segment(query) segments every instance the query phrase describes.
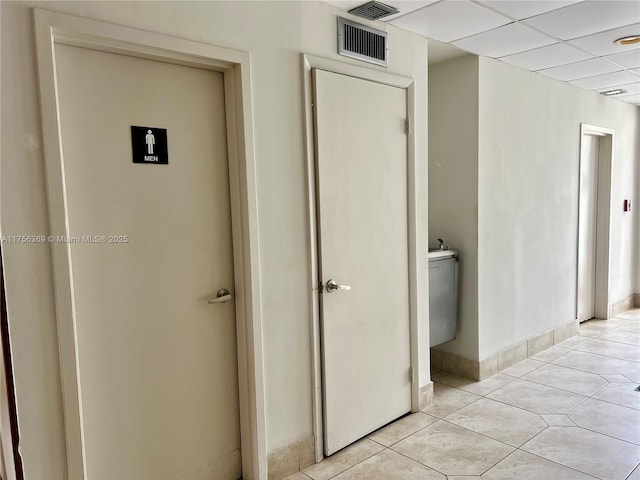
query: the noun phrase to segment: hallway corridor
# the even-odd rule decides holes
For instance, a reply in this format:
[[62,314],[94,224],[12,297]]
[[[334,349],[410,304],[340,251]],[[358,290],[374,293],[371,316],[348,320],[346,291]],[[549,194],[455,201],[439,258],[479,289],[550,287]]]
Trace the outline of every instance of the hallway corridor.
[[586,480],[640,480],[640,391],[635,390],[640,384],[640,309],[633,309],[607,321],[592,320],[581,324],[578,335],[516,364],[481,382],[475,382],[443,372],[434,374],[434,404],[422,412],[407,416],[381,429],[322,462],[290,476],[286,480]]

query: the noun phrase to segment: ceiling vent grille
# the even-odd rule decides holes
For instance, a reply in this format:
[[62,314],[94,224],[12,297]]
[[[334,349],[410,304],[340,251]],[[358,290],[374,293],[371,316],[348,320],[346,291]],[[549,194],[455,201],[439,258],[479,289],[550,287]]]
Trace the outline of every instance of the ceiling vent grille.
[[383,66],[388,66],[387,49],[387,33],[383,31],[378,30],[338,17],[338,54]]
[[377,20],[393,14],[399,13],[399,10],[395,8],[376,1],[371,1],[350,10],[348,13],[373,20]]

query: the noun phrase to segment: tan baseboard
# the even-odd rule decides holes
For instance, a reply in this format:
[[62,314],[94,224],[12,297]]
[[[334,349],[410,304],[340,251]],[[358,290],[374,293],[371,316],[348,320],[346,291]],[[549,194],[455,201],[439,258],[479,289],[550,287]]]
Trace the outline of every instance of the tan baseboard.
[[527,358],[528,347],[527,346],[528,342],[524,341],[497,354],[497,371],[502,370],[511,366],[518,362]]
[[302,469],[315,463],[315,449],[314,436],[312,435],[305,439],[293,443],[277,450],[268,455],[268,480],[280,480]]
[[576,319],[558,327],[554,328],[553,333],[553,339],[555,345],[574,336],[577,335],[579,322]]
[[442,360],[442,371],[443,371],[468,378],[475,380],[480,380],[480,369],[479,362],[462,357],[448,352],[440,351],[440,353]]
[[532,338],[527,341],[527,357],[530,357],[554,345],[554,330],[550,330],[542,334]]
[[610,317],[611,318],[632,308],[637,305],[637,299],[640,295],[636,294],[633,294],[622,300],[611,305],[609,309]]
[[442,371],[443,363],[442,357],[444,352],[430,348],[430,368],[431,372]]
[[497,355],[484,360],[479,362],[479,376],[478,380],[483,380],[497,373],[499,369],[498,368],[498,359]]
[[633,295],[634,299],[634,307],[636,308],[640,308],[640,293],[637,293]]
[[504,350],[493,356],[479,362],[465,358],[455,354],[431,348],[431,363],[432,371],[443,371],[478,381],[485,379],[498,372],[518,362],[534,355],[577,334],[578,330],[578,323],[575,319],[542,334],[520,342]]
[[433,405],[433,383],[431,380],[428,384],[420,387],[420,394],[419,409],[422,410],[429,406]]

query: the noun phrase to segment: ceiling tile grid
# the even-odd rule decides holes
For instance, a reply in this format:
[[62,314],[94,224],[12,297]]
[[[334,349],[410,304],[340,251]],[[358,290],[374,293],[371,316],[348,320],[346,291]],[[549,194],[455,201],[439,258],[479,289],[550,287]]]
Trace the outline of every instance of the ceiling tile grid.
[[555,43],[555,40],[521,23],[514,22],[464,39],[452,42],[456,46],[472,53],[486,55],[495,58],[501,57],[533,49]]
[[510,18],[493,11],[471,1],[445,0],[427,6],[406,15],[397,18],[391,21],[392,24],[408,29],[443,42],[451,42],[513,22]]
[[621,53],[610,55],[603,57],[606,60],[623,68],[631,69],[633,68],[640,67],[640,49],[636,49],[634,50],[626,51]]
[[566,7],[555,10],[524,20],[525,23],[541,31],[561,40],[569,40],[624,26],[638,21],[640,16],[640,3],[633,0],[586,0]]
[[576,3],[582,0],[548,0],[544,1],[538,0],[489,0],[481,3],[494,10],[504,14],[516,20],[521,20],[564,7]]
[[552,45],[523,52],[503,57],[498,57],[503,61],[528,70],[535,71],[541,70],[568,64],[585,60],[594,57],[564,42],[559,42]]
[[598,75],[615,72],[621,70],[620,66],[600,58],[594,58],[586,60],[562,65],[538,71],[543,75],[563,81],[575,80]]
[[[640,76],[640,43],[624,46],[617,45],[613,41],[628,35],[640,35],[640,1],[636,0],[424,0],[420,1],[380,0],[399,9],[399,14],[383,19],[392,24],[477,55],[487,56],[580,87],[600,92],[625,87],[626,93],[615,98],[630,103],[639,104]],[[334,0],[329,2],[347,11],[367,0]]]

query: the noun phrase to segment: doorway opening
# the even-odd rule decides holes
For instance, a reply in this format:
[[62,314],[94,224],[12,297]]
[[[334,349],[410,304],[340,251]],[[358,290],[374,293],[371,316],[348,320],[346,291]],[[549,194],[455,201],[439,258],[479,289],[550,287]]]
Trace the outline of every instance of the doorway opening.
[[0,333],[1,337],[0,352],[0,360],[2,364],[0,370],[0,476],[4,479],[14,478],[20,480],[24,479],[22,460],[19,450],[19,436],[16,407],[15,393],[7,311],[3,262],[2,257],[2,250],[0,247],[0,272],[1,314]]
[[609,294],[610,232],[611,179],[614,130],[585,124],[581,124],[580,141],[577,259],[577,274],[576,319],[581,322],[594,318],[608,319],[610,315]]
[[[164,35],[37,9],[35,15],[46,174],[51,232],[52,248],[68,471],[69,478],[88,478],[99,469],[126,468],[107,457],[114,450],[126,457],[129,472],[118,476],[155,476],[147,469],[169,464],[178,474],[163,470],[162,476],[193,476],[180,468],[185,456],[195,454],[212,478],[238,478],[239,462],[244,480],[264,480],[266,469],[266,437],[258,265],[255,169],[248,53],[203,44]],[[172,408],[168,401],[186,406],[199,373],[207,373],[208,346],[188,347],[201,338],[214,339],[196,332],[225,328],[228,369],[218,368],[221,381],[234,376],[230,404],[233,408],[235,445],[217,448],[215,462],[209,461],[212,451],[189,435],[188,429],[200,432],[199,418],[189,408]],[[213,104],[192,99],[192,107],[159,105],[172,100],[139,87],[137,97],[125,92],[114,107],[93,94],[95,80],[84,81],[76,73],[91,75],[77,56],[115,63],[127,80],[108,83],[108,89],[128,88],[138,69],[161,69],[152,76],[158,83],[179,77],[205,94],[215,96],[215,110],[200,106]],[[116,122],[95,128],[106,135],[99,140],[70,112],[86,113],[83,104],[68,108],[81,94],[101,104],[100,122]],[[159,432],[153,440],[135,449],[121,448],[117,430],[98,413],[107,407],[112,414],[111,423],[124,425],[131,433]],[[86,143],[93,145],[100,140],[108,143],[96,152],[113,157],[94,166],[109,170],[84,176]],[[134,138],[130,127],[145,125],[155,137],[143,139],[148,165],[138,164],[132,157]],[[178,174],[190,176],[185,184],[200,184],[198,206],[183,205],[184,184],[176,180]],[[196,249],[175,240],[171,251],[161,248],[176,231],[204,241]],[[121,190],[112,198],[96,203],[83,187],[103,195],[114,184]],[[160,162],[162,130],[171,123],[168,158]],[[125,379],[127,389],[106,388],[94,379],[96,368],[105,370],[111,386],[119,387]],[[223,445],[213,428],[219,420],[210,420],[202,436],[209,442]],[[169,424],[178,426],[188,441],[178,443],[173,435],[161,435]],[[220,219],[199,209],[212,207],[218,200],[224,204]],[[159,286],[148,272],[162,267],[165,281]],[[201,182],[223,181],[220,200],[209,193],[219,190]],[[183,455],[160,455],[170,440]],[[97,234],[106,244],[100,249],[83,240]],[[224,228],[226,239],[216,240],[213,220]],[[98,262],[103,278],[86,268],[88,262]],[[115,213],[105,211],[126,197],[130,200]],[[207,238],[192,233],[187,221],[206,231]],[[204,256],[186,266],[181,260],[192,253]],[[213,386],[207,385],[207,397],[222,401]],[[121,288],[133,278],[142,278],[151,281]],[[135,455],[141,451],[159,461],[145,462]],[[176,117],[195,114],[208,121],[186,118],[178,123]],[[106,292],[120,293],[112,298],[95,287],[100,281]],[[112,327],[126,318],[133,319],[120,329]],[[117,353],[108,349],[114,344],[127,346]],[[108,331],[111,336],[101,344],[99,333]],[[118,279],[116,265],[129,269]],[[155,375],[131,375],[146,368]],[[170,393],[142,402],[155,392]],[[222,456],[234,457],[228,470]],[[74,96],[74,88],[81,79],[83,89]],[[190,345],[177,344],[188,334]],[[103,315],[119,308],[122,315]],[[215,144],[206,139],[213,133],[217,135]],[[84,275],[94,287],[79,280]],[[132,415],[134,405],[143,415]],[[112,369],[116,362],[128,368]],[[206,403],[196,399],[202,412]],[[145,222],[130,222],[135,218],[145,218]],[[120,214],[135,210],[137,216]],[[108,81],[109,74],[95,81]],[[161,226],[168,217],[173,223]],[[101,443],[108,440],[109,452]],[[145,430],[144,421],[154,428]],[[149,101],[142,109],[137,103]],[[125,414],[134,419],[129,425]],[[135,239],[124,230],[135,232]]]
[[[312,328],[313,378],[313,415],[316,461],[321,460],[398,417],[420,409],[418,319],[422,311],[418,293],[424,279],[418,265],[416,202],[414,114],[416,110],[414,79],[384,72],[376,71],[304,54],[306,114],[308,204],[310,250],[309,254]],[[391,342],[400,353],[389,368],[393,381],[381,381],[368,370],[377,362],[353,362],[358,365],[349,375],[340,365],[350,365],[350,360],[333,354],[343,352],[348,356],[351,349],[338,344],[346,339],[357,339],[356,347],[365,350],[378,342],[374,337],[390,325],[367,328],[363,315],[350,315],[344,311],[362,306],[368,312],[373,304],[387,301],[401,305],[400,328]],[[381,122],[391,133],[389,155],[400,155],[392,165],[374,165],[373,159],[380,156],[370,139],[377,136],[375,117],[382,114],[368,114],[362,119],[352,118],[349,125],[361,127],[361,131],[346,133],[335,125],[343,116],[331,110],[332,106],[350,101],[349,92],[359,92],[360,88],[373,89],[390,103],[389,120],[382,115]],[[357,268],[347,268],[355,257],[364,255],[371,245],[383,246],[373,237],[385,234],[387,213],[396,228],[389,232],[394,248],[387,247],[367,262],[359,261]],[[369,400],[378,394],[365,395],[367,388],[376,388],[375,382],[387,389],[378,396],[384,398],[387,391],[400,394],[387,404],[394,406],[376,420],[368,412],[379,410]],[[383,273],[362,275],[378,257],[387,257],[382,262],[395,255],[402,272],[390,267],[388,279]],[[393,179],[394,198],[390,198],[385,186],[366,192],[383,170],[388,171]],[[370,235],[373,240],[358,237],[359,222],[368,222],[380,229]],[[375,221],[374,212],[367,203],[381,202],[380,211],[388,212]],[[353,320],[342,324],[352,335],[340,335],[340,318]],[[358,104],[343,114],[357,117],[361,112]],[[336,146],[340,141],[351,154],[346,158],[339,158],[345,150]],[[338,102],[330,100],[336,95],[346,97]],[[331,133],[339,130],[344,137],[337,138]],[[358,395],[349,397],[346,393],[349,389]],[[349,388],[341,392],[339,387],[346,383]],[[366,107],[375,110],[376,101]],[[363,394],[368,400],[360,401],[358,396]],[[361,154],[365,160],[352,160]],[[404,164],[394,171],[397,162]],[[372,301],[364,301],[363,294]]]

